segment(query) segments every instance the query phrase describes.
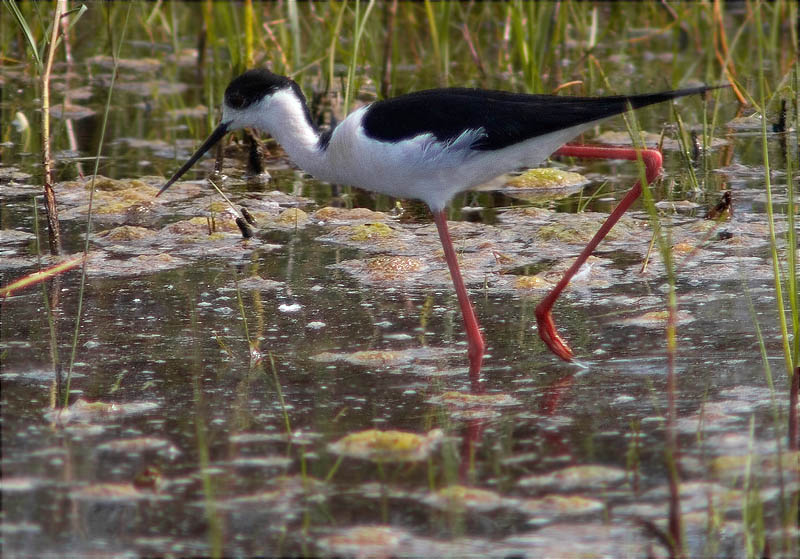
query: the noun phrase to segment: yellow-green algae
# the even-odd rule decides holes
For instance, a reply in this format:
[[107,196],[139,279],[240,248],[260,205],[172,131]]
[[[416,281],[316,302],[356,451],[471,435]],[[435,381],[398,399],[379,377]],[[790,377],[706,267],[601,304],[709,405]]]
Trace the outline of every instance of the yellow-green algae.
[[277,223],[283,225],[293,225],[305,223],[309,220],[308,214],[304,211],[298,208],[288,208],[279,214],[275,221]]
[[573,186],[587,182],[586,178],[577,173],[556,168],[534,168],[526,171],[522,174],[514,177],[507,181],[506,186],[513,188],[563,188]]
[[156,232],[146,228],[137,226],[124,225],[119,227],[98,233],[98,236],[113,241],[130,241],[148,238],[156,235]]
[[524,487],[544,488],[551,487],[563,491],[587,487],[594,488],[618,484],[625,480],[627,474],[623,469],[607,466],[586,464],[566,467],[549,473],[527,476],[520,479],[517,485]]
[[[168,228],[169,232],[177,235],[188,236],[194,236],[201,235],[205,237],[213,236],[208,234],[209,228],[209,218],[205,217],[195,217],[188,220],[181,221],[171,224]],[[224,234],[220,236],[221,233],[238,231],[238,226],[228,213],[215,216],[213,223],[214,231],[217,235],[217,238],[224,238]]]
[[[131,189],[143,191],[151,191],[156,194],[157,190],[154,187],[138,179],[130,179],[122,180],[114,179],[100,175],[96,175],[94,182],[95,191],[108,192],[113,192]],[[92,177],[88,176],[83,179],[71,181],[66,181],[59,184],[60,187],[71,188],[81,187],[87,189],[92,188]]]
[[507,394],[474,394],[465,392],[449,391],[431,398],[432,402],[444,404],[458,407],[479,406],[505,406],[519,404],[517,399]]
[[[541,227],[536,233],[537,240],[548,241],[554,240],[567,243],[586,243],[593,237],[607,217],[599,214],[577,214],[568,221],[561,221]],[[630,219],[621,218],[609,232],[606,238],[608,240],[618,240],[634,233],[635,227]]]
[[383,365],[398,361],[403,356],[402,352],[386,350],[363,350],[351,354],[347,360],[355,364],[372,365]]
[[495,492],[483,489],[461,485],[451,485],[436,492],[432,498],[427,500],[430,504],[441,506],[450,507],[469,508],[481,510],[490,510],[500,507],[504,504],[505,500],[502,496]]
[[523,275],[515,279],[514,286],[518,289],[546,289],[552,287],[553,284],[542,277],[538,275]]
[[362,242],[374,239],[391,237],[396,233],[386,224],[378,222],[379,223],[371,223],[349,226],[351,230],[348,238],[353,241]]
[[424,267],[424,263],[419,258],[403,256],[387,256],[373,258],[367,261],[366,266],[370,273],[377,274],[383,274],[391,276],[421,271]]
[[554,494],[534,499],[529,499],[524,501],[519,504],[519,508],[522,512],[531,514],[560,515],[578,515],[601,511],[605,508],[603,502],[596,499],[587,498],[577,495],[571,495],[567,496]]
[[711,470],[714,475],[719,476],[742,475],[750,466],[755,472],[776,471],[780,467],[785,473],[790,474],[800,473],[800,451],[784,452],[779,459],[777,454],[741,455],[725,455],[714,458],[711,462]]
[[331,451],[347,456],[377,461],[397,462],[425,460],[443,437],[442,429],[435,429],[424,435],[396,430],[388,430],[384,431],[371,429],[350,434],[330,445]]
[[218,213],[226,213],[230,206],[226,202],[220,201],[212,201],[208,206],[208,211]]
[[328,206],[314,212],[313,217],[320,221],[348,221],[371,220],[383,220],[387,216],[381,212],[374,211],[367,208],[340,208]]

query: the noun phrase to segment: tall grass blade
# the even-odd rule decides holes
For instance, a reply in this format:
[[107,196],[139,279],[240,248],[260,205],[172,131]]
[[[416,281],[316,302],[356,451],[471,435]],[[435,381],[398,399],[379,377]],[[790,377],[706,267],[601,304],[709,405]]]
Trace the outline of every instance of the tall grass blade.
[[48,241],[51,254],[56,255],[60,253],[61,249],[60,227],[58,217],[58,209],[55,194],[52,183],[53,179],[51,169],[52,163],[50,137],[50,79],[56,51],[61,15],[66,11],[66,0],[57,0],[54,9],[46,63],[41,74],[42,93],[41,150],[44,198],[48,225]]
[[254,63],[254,35],[253,31],[254,21],[254,12],[252,0],[245,0],[244,10],[244,65],[248,68],[252,67]]
[[[428,26],[430,34],[430,38],[433,48],[433,64],[437,71],[441,71],[442,65],[442,60],[441,47],[438,27],[436,23],[436,18],[434,13],[433,2],[430,0],[425,0],[424,2],[426,17],[428,22]],[[440,85],[444,85],[441,82],[441,74],[440,77]]]
[[281,407],[288,440],[291,445],[292,439],[292,430],[289,416],[277,371],[272,352],[269,352],[268,355],[273,379],[275,383],[276,389]]
[[[647,181],[644,163],[639,156],[638,164],[643,197],[664,266],[668,284],[666,338],[667,362],[666,393],[667,399],[665,459],[668,475],[669,492],[668,535],[672,547],[670,551],[672,557],[686,557],[686,551],[680,500],[679,449],[676,430],[677,414],[677,380],[675,370],[677,347],[677,311],[676,274],[669,235],[662,227],[650,186]],[[634,111],[630,110],[626,116],[626,124],[628,124],[634,147],[640,151],[645,149]]]
[[216,507],[215,485],[208,468],[211,462],[206,428],[203,413],[204,393],[200,385],[202,367],[197,333],[198,325],[195,306],[190,299],[189,304],[193,336],[194,368],[192,380],[194,407],[194,421],[199,473],[202,481],[204,508],[207,525],[207,533],[211,557],[223,557],[223,532],[221,520]]
[[339,36],[341,32],[344,17],[347,7],[347,0],[343,0],[337,14],[336,21],[331,34],[331,38],[328,50],[328,87],[332,87],[335,79],[336,46],[339,44]]
[[355,31],[351,58],[348,71],[346,91],[343,110],[345,115],[349,113],[350,105],[355,94],[356,82],[355,76],[358,64],[358,56],[360,49],[360,43],[370,14],[375,4],[375,0],[370,0],[363,15],[360,14],[360,0],[356,0],[355,6]]
[[787,371],[787,378],[791,378],[794,368],[793,358],[784,305],[782,275],[780,258],[778,252],[773,201],[769,152],[767,137],[767,118],[766,114],[768,102],[764,69],[764,31],[761,25],[761,9],[764,4],[760,3],[753,9],[758,41],[758,53],[759,111],[761,115],[761,140],[766,199],[766,207],[775,291],[785,364]]
[[37,69],[39,72],[43,72],[43,65],[34,37],[28,24],[17,5],[16,0],[8,0],[5,4],[12,14],[21,30],[36,63]]
[[302,58],[301,55],[302,41],[297,5],[297,0],[288,0],[288,11],[289,21],[292,37],[292,57],[293,71],[300,67]]
[[[89,241],[92,229],[92,213],[95,190],[95,184],[103,148],[105,135],[107,129],[112,97],[117,76],[121,49],[128,26],[128,23],[134,2],[129,2],[127,11],[116,48],[113,52],[114,61],[111,78],[106,99],[94,167],[91,181],[87,213],[82,266],[78,300],[69,365],[67,372],[64,407],[68,405],[70,383],[76,356],[81,323],[87,273],[87,268],[89,248]],[[112,4],[108,9],[114,9]]]

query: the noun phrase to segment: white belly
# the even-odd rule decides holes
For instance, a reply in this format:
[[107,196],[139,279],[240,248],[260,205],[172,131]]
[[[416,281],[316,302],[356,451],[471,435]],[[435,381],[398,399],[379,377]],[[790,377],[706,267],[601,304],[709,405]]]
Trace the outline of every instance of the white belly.
[[452,142],[438,142],[432,134],[392,143],[380,142],[365,135],[361,126],[364,109],[359,109],[342,122],[335,130],[328,145],[324,168],[311,171],[319,179],[358,187],[402,198],[414,198],[422,200],[434,210],[442,210],[456,193],[477,186],[502,174],[524,166],[537,166],[554,151],[594,123],[536,137],[500,150],[473,150],[471,146],[481,135],[481,131],[468,131]]

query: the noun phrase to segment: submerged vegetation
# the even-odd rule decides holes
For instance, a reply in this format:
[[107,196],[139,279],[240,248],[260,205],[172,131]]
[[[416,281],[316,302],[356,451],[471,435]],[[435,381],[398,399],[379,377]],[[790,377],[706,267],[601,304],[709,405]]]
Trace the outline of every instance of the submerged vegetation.
[[[9,2],[0,7],[0,219],[3,549],[16,554],[126,552],[156,555],[592,555],[796,557],[800,543],[800,438],[797,421],[800,380],[800,312],[798,267],[798,4],[787,0],[727,2],[419,2],[356,0],[337,2]],[[654,91],[707,83],[733,86],[612,121],[587,134],[586,141],[656,145],[665,151],[666,170],[575,279],[571,296],[558,305],[587,369],[554,361],[536,339],[532,309],[640,172],[634,163],[551,162],[554,169],[516,176],[457,197],[450,211],[459,259],[491,344],[482,393],[468,392],[461,331],[434,227],[416,204],[313,180],[293,168],[276,144],[243,134],[219,150],[214,165],[219,193],[196,181],[181,182],[156,201],[157,188],[216,123],[221,94],[230,78],[255,65],[295,78],[308,96],[313,119],[325,129],[362,103],[419,89],[452,85],[567,95],[597,95]],[[211,167],[199,165],[191,176],[203,179]]]

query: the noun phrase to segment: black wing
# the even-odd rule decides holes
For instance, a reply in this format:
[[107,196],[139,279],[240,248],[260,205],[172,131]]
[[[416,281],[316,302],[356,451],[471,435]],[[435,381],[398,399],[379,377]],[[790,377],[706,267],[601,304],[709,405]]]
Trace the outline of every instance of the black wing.
[[534,137],[624,113],[630,104],[634,109],[680,97],[704,92],[715,87],[702,86],[693,88],[642,95],[598,97],[569,97],[546,95],[521,94],[499,91],[459,88],[425,90],[374,103],[369,108],[363,120],[363,126],[368,136],[381,141],[395,142],[431,132],[437,140],[445,142],[455,140],[466,130],[482,129],[487,134],[472,145],[475,150],[494,150],[503,148]]

